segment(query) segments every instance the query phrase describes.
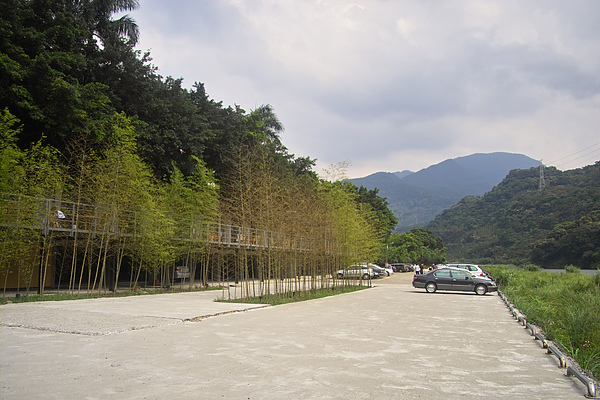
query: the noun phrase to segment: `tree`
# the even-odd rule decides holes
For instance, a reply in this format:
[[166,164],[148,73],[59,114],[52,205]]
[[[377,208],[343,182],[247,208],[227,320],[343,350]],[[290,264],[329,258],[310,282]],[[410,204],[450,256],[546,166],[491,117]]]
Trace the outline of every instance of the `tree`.
[[595,211],[575,221],[570,221],[556,225],[548,235],[547,237],[534,243],[532,253],[532,261],[536,264],[545,267],[563,267],[567,265],[576,265],[586,268],[600,268],[600,211]]
[[[0,260],[0,269],[7,279],[10,265],[17,267],[15,271],[20,279],[22,278],[28,289],[33,279],[34,265],[41,265],[39,279],[41,292],[48,267],[48,257],[52,242],[52,237],[44,236],[40,246],[40,241],[36,232],[29,229],[23,229],[22,226],[40,226],[48,217],[47,207],[35,199],[41,197],[61,199],[64,185],[64,169],[59,161],[59,154],[56,149],[42,144],[41,140],[32,144],[28,150],[20,151],[16,146],[16,135],[20,133],[17,119],[4,109],[0,122],[0,135],[2,142],[0,157],[0,191],[5,191],[2,195],[7,200],[17,199],[18,210],[4,210],[5,218],[16,217],[16,220],[6,220],[7,227],[1,231],[2,242]],[[41,253],[41,260],[36,257]]]
[[124,15],[117,20],[111,20],[112,14],[128,11],[132,11],[139,8],[139,0],[89,0],[83,3],[83,12],[92,32],[100,38],[102,42],[106,45],[111,42],[119,41],[121,39],[127,39],[131,45],[135,45],[139,37],[139,30],[137,25],[133,19],[128,15]]
[[6,107],[23,122],[23,131],[19,139],[19,146],[24,149],[44,135],[48,144],[63,151],[65,139],[75,134],[102,136],[102,128],[113,113],[107,94],[108,87],[94,80],[88,65],[98,51],[97,46],[89,40],[89,32],[81,15],[81,4],[65,0],[51,1],[38,0],[26,1],[12,0],[2,7],[11,11],[3,14],[1,22],[3,27],[0,42],[2,86],[0,90],[0,107]]
[[[401,234],[395,233],[391,234],[387,241],[386,246],[387,258],[391,263],[406,262],[428,265],[442,263],[446,261],[446,253],[441,238],[435,236],[428,230],[417,228],[413,228],[410,232]],[[385,257],[381,253],[380,258]]]
[[[363,186],[361,186],[357,189],[358,195],[358,202],[369,205],[370,209],[376,214],[376,218],[378,222],[378,229],[381,235],[387,236],[395,227],[398,221],[391,210],[389,209],[387,199],[383,198],[378,195],[380,189],[376,188],[369,190]],[[350,182],[346,182],[346,184],[351,184]]]
[[8,109],[1,110],[0,120],[0,192],[9,193],[16,193],[20,185],[23,174],[21,166],[21,162],[24,156],[22,151],[18,148],[17,143],[18,135],[21,130],[18,119],[9,112]]
[[[205,238],[202,234],[205,230],[208,223],[214,222],[217,218],[218,206],[217,186],[212,171],[208,170],[203,162],[199,158],[194,158],[197,164],[193,174],[185,177],[174,164],[173,172],[168,183],[163,184],[168,215],[174,221],[175,237],[174,244],[177,261],[190,268],[191,273],[190,286],[193,282],[196,268],[206,250]],[[205,272],[202,277],[203,283],[207,284],[207,277]]]

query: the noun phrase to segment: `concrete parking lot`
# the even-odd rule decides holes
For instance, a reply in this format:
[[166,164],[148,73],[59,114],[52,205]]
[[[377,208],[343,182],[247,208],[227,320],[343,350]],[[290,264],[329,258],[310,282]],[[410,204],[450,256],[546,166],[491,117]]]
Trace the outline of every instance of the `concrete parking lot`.
[[0,379],[2,399],[217,399],[459,399],[482,398],[507,399],[584,399],[585,386],[559,368],[557,359],[547,353],[512,316],[498,296],[443,292],[428,294],[411,286],[412,273],[400,274],[375,282],[375,287],[355,293],[273,307],[263,307],[213,302],[219,292],[186,293],[45,303],[12,304],[0,306]]

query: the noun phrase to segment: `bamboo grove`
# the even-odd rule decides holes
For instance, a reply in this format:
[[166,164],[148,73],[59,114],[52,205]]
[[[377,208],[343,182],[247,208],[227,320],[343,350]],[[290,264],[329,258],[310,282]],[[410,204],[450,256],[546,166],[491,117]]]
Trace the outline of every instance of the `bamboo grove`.
[[[284,129],[270,105],[262,105],[249,112],[209,98],[203,83],[195,82],[191,88],[183,88],[183,78],[161,77],[148,53],[133,49],[140,35],[136,23],[124,13],[139,7],[137,0],[0,0],[3,12],[0,16],[0,130],[1,136],[0,207],[0,276],[5,291],[10,288],[45,290],[49,288],[76,293],[96,293],[124,287],[130,290],[150,286],[173,288],[175,267],[190,267],[192,279],[186,285],[220,284],[244,296],[303,290],[335,284],[331,272],[359,261],[372,261],[383,241],[397,221],[378,194],[342,181],[338,172],[333,179],[321,180],[313,170],[315,160],[289,154],[280,137]],[[344,169],[344,162],[331,170]]]
[[[185,287],[216,285],[226,288],[225,297],[246,297],[298,292],[349,283],[334,280],[334,271],[360,261],[370,261],[380,245],[384,232],[374,210],[356,201],[357,195],[344,184],[315,179],[310,175],[298,176],[266,146],[256,146],[237,153],[236,168],[219,185],[212,172],[196,157],[195,173],[185,177],[175,166],[168,182],[155,180],[150,168],[137,156],[134,129],[125,116],[115,115],[110,136],[92,146],[80,137],[69,144],[65,155],[39,142],[22,152],[16,145],[19,129],[18,121],[4,110],[1,125],[2,142],[0,186],[2,195],[0,274],[5,292],[9,283],[29,291],[33,285],[42,293],[46,287],[75,294],[100,293],[122,289],[131,290],[151,286],[176,288],[173,271],[178,264],[191,268],[191,279],[185,281]],[[213,245],[210,227],[218,224],[236,227],[236,238],[242,245]],[[260,232],[269,237],[254,247],[250,238],[241,238],[247,232]],[[56,217],[57,210],[64,214],[63,219]]]

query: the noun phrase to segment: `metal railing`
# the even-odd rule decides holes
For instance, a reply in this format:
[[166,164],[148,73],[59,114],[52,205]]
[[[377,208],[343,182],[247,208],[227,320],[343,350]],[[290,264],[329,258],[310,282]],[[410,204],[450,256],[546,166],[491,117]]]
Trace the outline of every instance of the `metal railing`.
[[[54,232],[72,235],[78,234],[134,236],[144,236],[148,228],[143,222],[146,216],[144,213],[111,209],[104,207],[58,200],[3,193],[0,193],[0,226],[24,229],[39,230],[44,236]],[[285,233],[216,222],[206,222],[190,219],[173,219],[176,228],[172,240],[187,240],[227,247],[270,248],[300,251],[314,250],[314,241],[304,237],[295,236]],[[332,243],[323,243],[324,249],[329,253],[334,247]]]
[[572,366],[567,367],[567,376],[574,376],[578,378],[587,388],[588,392],[586,397],[591,398],[596,398],[596,388],[594,382]]
[[549,345],[547,348],[547,353],[555,355],[559,361],[559,367],[562,368],[567,368],[567,364],[566,359],[558,349],[557,347],[553,345]]
[[594,381],[586,376],[573,366],[567,366],[567,362],[566,359],[556,345],[549,343],[543,335],[539,332],[539,328],[528,322],[524,316],[509,301],[502,291],[498,291],[498,294],[510,311],[513,317],[527,329],[529,329],[535,340],[540,340],[543,349],[547,349],[547,354],[551,354],[556,356],[559,362],[559,368],[567,368],[566,376],[575,376],[587,387],[587,393],[586,397],[591,398],[597,398],[596,387]]

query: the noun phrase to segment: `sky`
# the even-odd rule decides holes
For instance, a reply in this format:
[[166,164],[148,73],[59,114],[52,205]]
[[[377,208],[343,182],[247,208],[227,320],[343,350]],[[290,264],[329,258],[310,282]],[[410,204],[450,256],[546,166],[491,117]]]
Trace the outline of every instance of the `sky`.
[[197,82],[204,83],[208,96],[226,106],[238,105],[248,112],[269,103],[285,128],[280,137],[290,154],[318,160],[314,171],[325,177],[325,170],[338,163],[347,163],[346,176],[353,179],[377,172],[416,171],[449,159],[477,153],[506,152],[523,154],[565,171],[600,161],[600,0],[481,0],[467,1],[451,0],[140,0],[140,8],[129,13],[141,29],[138,50],[149,51],[159,74],[183,79],[183,86],[190,88]]

